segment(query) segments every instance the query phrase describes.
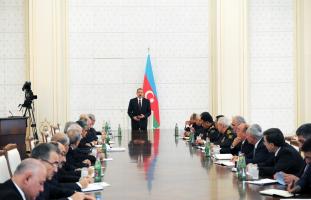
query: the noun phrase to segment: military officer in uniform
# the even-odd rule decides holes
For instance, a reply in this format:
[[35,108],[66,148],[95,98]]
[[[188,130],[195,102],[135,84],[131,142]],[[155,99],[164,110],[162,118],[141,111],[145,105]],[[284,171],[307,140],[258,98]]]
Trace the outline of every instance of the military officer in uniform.
[[221,149],[220,148],[220,153],[225,153],[229,151],[232,143],[236,136],[236,133],[234,133],[230,125],[230,122],[228,118],[226,117],[222,117],[218,119],[218,130],[220,134],[219,140],[216,142],[214,143],[219,145]]

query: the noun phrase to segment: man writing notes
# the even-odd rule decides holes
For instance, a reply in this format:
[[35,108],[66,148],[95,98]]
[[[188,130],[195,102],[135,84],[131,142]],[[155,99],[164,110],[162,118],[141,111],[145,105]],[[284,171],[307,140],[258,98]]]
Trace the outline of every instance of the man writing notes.
[[142,96],[144,96],[143,90],[142,88],[138,88],[136,93],[137,97],[130,100],[128,108],[128,114],[131,119],[131,123],[132,129],[133,131],[140,130],[147,130],[147,124],[149,115],[150,117],[151,112],[150,101]]

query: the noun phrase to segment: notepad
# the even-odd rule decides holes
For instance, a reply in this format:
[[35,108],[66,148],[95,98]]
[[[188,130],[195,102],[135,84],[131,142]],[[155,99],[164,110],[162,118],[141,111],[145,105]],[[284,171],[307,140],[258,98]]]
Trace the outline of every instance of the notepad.
[[292,197],[295,195],[293,194],[288,192],[288,191],[276,189],[268,189],[266,190],[260,191],[260,194],[275,196],[286,197],[286,198],[288,197]]
[[126,150],[126,148],[122,147],[114,147],[107,150],[110,152],[122,152]]
[[232,162],[227,160],[219,160],[213,163],[215,163],[216,164],[226,166],[231,167],[235,166],[235,163]]
[[87,188],[82,189],[82,192],[87,192],[101,190],[105,188],[106,187],[110,186],[111,185],[105,182],[99,182],[97,183],[93,183],[89,184]]
[[244,181],[247,183],[258,185],[264,185],[273,184],[277,183],[277,181],[273,179],[269,179],[267,179],[269,178],[263,179],[252,181]]
[[214,157],[215,159],[220,160],[231,160],[233,156],[231,155],[233,154],[215,154]]

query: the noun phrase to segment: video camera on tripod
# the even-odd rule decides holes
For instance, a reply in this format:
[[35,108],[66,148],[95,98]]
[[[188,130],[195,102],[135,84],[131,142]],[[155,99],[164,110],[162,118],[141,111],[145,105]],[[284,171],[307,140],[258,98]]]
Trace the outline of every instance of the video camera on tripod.
[[24,107],[25,109],[25,111],[23,115],[24,117],[28,117],[30,121],[29,123],[30,123],[32,130],[33,136],[35,140],[38,140],[35,117],[34,112],[34,105],[33,100],[37,99],[37,95],[34,95],[32,90],[31,89],[31,82],[26,81],[23,86],[21,91],[25,91],[25,98],[24,103],[19,105],[21,111]]
[[20,106],[27,108],[32,108],[32,104],[34,99],[37,99],[37,95],[34,95],[32,90],[31,89],[31,82],[26,81],[23,86],[22,89],[22,91],[25,91],[25,100],[23,104]]

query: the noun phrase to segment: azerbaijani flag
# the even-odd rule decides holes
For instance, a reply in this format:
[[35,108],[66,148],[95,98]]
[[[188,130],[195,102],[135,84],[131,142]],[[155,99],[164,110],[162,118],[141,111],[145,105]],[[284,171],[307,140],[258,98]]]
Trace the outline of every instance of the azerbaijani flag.
[[157,92],[153,74],[150,56],[148,53],[147,59],[145,72],[143,86],[143,90],[146,98],[150,100],[151,108],[151,109],[153,112],[153,128],[155,128],[155,129],[160,127],[160,121],[159,108]]

